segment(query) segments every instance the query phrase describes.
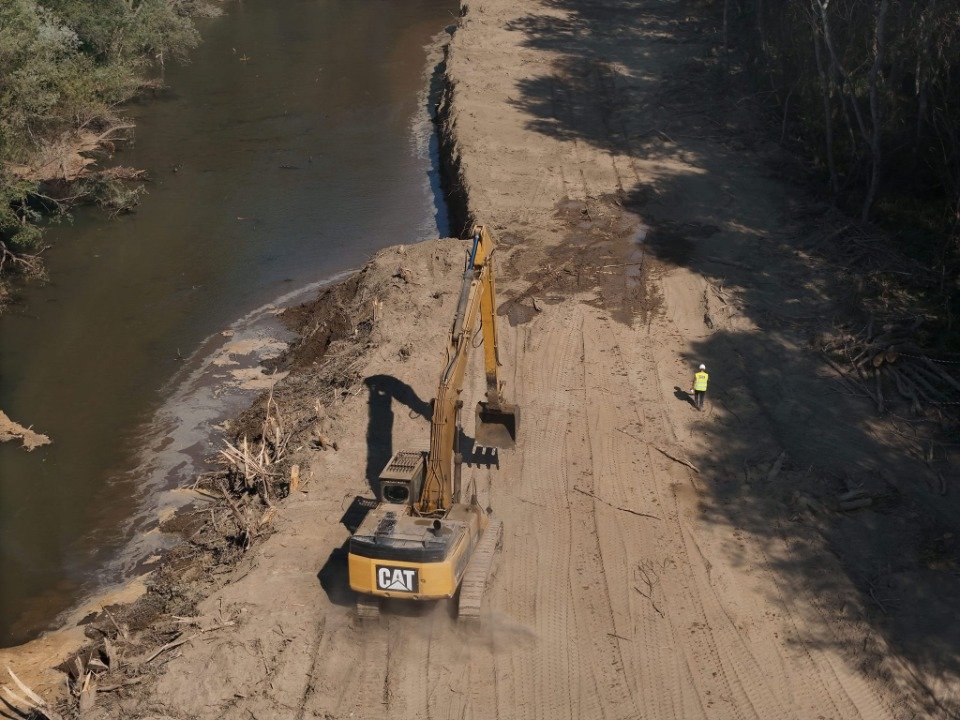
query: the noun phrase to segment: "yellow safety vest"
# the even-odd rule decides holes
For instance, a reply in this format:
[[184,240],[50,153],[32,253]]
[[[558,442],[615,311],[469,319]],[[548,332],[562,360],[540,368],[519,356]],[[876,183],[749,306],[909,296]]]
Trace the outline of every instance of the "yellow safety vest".
[[707,390],[709,374],[705,372],[701,371],[695,374],[694,391],[705,391]]

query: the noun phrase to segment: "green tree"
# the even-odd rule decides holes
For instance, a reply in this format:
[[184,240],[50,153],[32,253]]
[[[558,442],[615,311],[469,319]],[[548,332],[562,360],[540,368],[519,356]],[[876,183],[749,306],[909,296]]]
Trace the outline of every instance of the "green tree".
[[[79,130],[100,131],[116,122],[116,107],[140,90],[151,64],[171,59],[182,59],[200,41],[192,17],[212,11],[206,0],[0,0],[0,239],[2,254],[0,273],[24,265],[10,258],[37,247],[41,236],[38,225],[46,211],[63,212],[76,199],[98,200],[98,191],[119,198],[112,181],[91,177],[76,178],[76,187],[63,187],[65,178],[43,178],[43,169],[25,173],[50,145]],[[55,202],[44,201],[45,181],[56,180],[62,196]],[[134,199],[138,193],[126,191],[122,196]]]

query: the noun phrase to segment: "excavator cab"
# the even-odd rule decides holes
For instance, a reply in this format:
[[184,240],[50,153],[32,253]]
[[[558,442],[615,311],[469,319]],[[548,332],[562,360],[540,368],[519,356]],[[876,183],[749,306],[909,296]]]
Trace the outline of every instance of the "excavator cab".
[[494,403],[480,401],[476,407],[476,417],[475,440],[478,445],[486,447],[492,447],[500,449],[514,449],[518,431],[520,410],[516,405],[505,403]]
[[394,454],[379,476],[379,500],[384,503],[399,505],[413,505],[418,497],[421,489],[425,473],[426,452],[416,450],[401,450]]

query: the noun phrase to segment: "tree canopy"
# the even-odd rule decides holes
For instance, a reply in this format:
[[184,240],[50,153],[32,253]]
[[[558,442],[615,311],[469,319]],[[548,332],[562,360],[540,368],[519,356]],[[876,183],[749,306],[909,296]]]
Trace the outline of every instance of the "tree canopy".
[[794,152],[809,159],[834,203],[862,221],[877,222],[895,233],[908,255],[922,259],[939,279],[942,306],[948,319],[960,311],[960,4],[954,0],[703,0],[719,20],[724,47],[736,48],[777,109],[785,143]]
[[[71,136],[81,132],[100,133],[116,122],[115,107],[142,88],[150,66],[172,58],[181,59],[199,40],[192,18],[211,9],[204,0],[1,0],[0,5],[0,240],[3,252],[23,252],[35,247],[41,234],[36,225],[47,207],[39,188],[47,181],[77,179],[44,177],[43,152],[59,141],[69,146]],[[24,171],[32,165],[40,170]]]

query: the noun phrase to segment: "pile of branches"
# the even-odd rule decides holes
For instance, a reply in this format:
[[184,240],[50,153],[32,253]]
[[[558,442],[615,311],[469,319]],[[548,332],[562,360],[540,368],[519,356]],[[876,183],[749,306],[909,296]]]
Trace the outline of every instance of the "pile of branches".
[[41,277],[43,273],[43,266],[39,254],[31,254],[13,251],[3,240],[0,240],[0,274],[3,274],[9,267],[29,277]]
[[135,692],[134,688],[156,673],[158,668],[176,649],[193,642],[201,642],[208,634],[237,625],[237,615],[225,619],[219,611],[215,616],[186,617],[177,615],[166,616],[146,633],[134,633],[123,620],[118,621],[107,608],[102,611],[110,620],[114,631],[107,632],[96,625],[91,626],[103,633],[102,638],[84,648],[57,667],[66,674],[66,695],[51,703],[21,680],[10,667],[6,669],[16,689],[2,684],[2,704],[9,713],[0,716],[28,720],[81,720],[95,713],[97,717],[113,716],[118,709],[116,701]]
[[928,314],[938,318],[943,315],[942,296],[943,275],[933,267],[905,248],[901,240],[871,225],[859,224],[846,218],[837,209],[811,205],[807,208],[802,234],[810,240],[804,250],[809,259],[826,261],[828,268],[838,276],[835,282],[851,295],[851,302],[873,318],[881,318],[896,325],[910,323],[913,315]]
[[52,707],[47,701],[28,686],[8,667],[7,672],[19,691],[15,691],[3,684],[2,689],[5,695],[2,699],[5,707],[25,718],[41,718],[45,720],[63,720],[63,716]]
[[915,415],[921,415],[927,408],[934,407],[954,411],[960,408],[960,359],[934,358],[921,346],[918,336],[923,320],[919,317],[909,322],[884,324],[877,329],[872,319],[857,332],[844,332],[822,344],[822,349],[829,364],[838,372],[845,383],[858,394],[870,396],[880,413],[886,412],[896,396],[907,401]]
[[[221,468],[213,472],[202,474],[194,485],[194,489],[210,497],[224,501],[235,529],[225,533],[244,549],[248,548],[254,540],[267,529],[275,511],[275,502],[289,487],[289,479],[285,463],[292,434],[286,427],[278,406],[270,392],[265,405],[265,414],[259,435],[252,439],[245,435],[232,442],[226,440],[216,459]],[[221,522],[215,515],[214,520],[219,531]]]

